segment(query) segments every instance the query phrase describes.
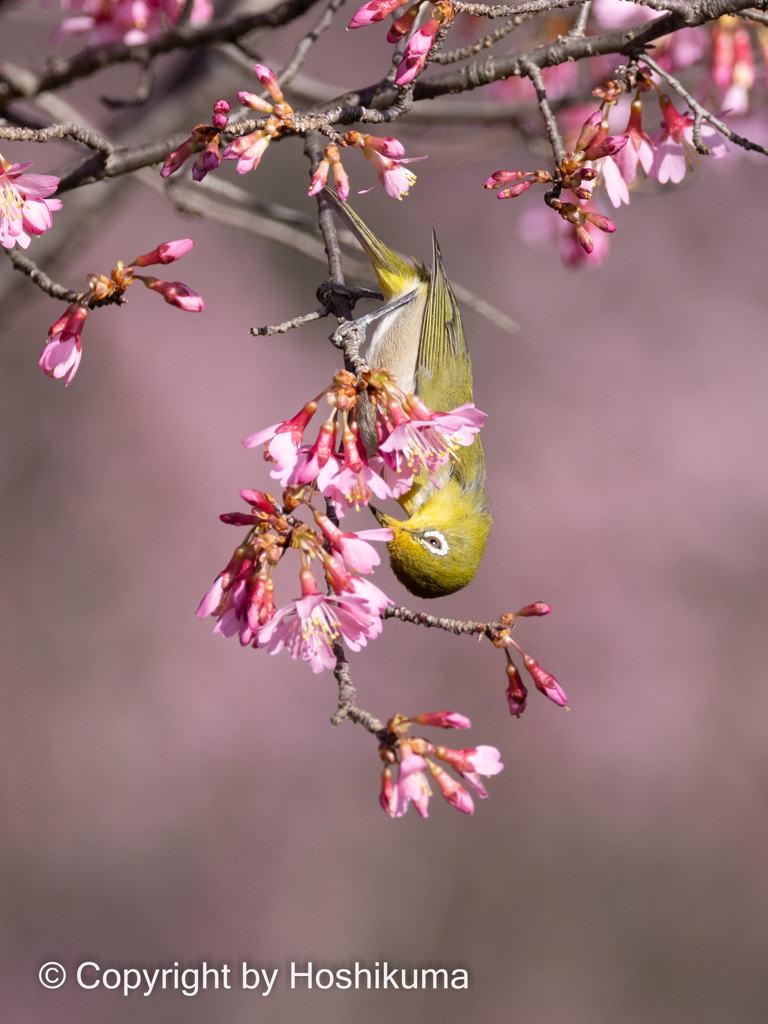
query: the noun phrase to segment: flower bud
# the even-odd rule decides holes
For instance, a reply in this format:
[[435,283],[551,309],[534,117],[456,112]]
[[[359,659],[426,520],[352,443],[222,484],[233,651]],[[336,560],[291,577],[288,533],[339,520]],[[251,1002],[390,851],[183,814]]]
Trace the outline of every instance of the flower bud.
[[589,211],[585,211],[584,216],[586,220],[593,224],[601,230],[608,233],[613,233],[616,229],[612,221],[608,218],[600,214]]
[[461,785],[439,766],[427,759],[427,764],[434,779],[442,795],[450,805],[463,812],[470,815],[474,814],[474,803],[471,796]]
[[603,117],[602,111],[597,110],[584,122],[578,139],[576,145],[576,152],[585,150],[595,138],[599,132]]
[[525,709],[527,696],[527,689],[523,683],[518,670],[507,653],[507,657],[506,671],[508,678],[508,687],[506,693],[507,698],[511,715],[519,718]]
[[615,136],[610,136],[604,139],[596,146],[585,151],[584,155],[587,160],[595,160],[618,153],[626,144],[629,137],[627,133],[623,133]]
[[575,229],[576,235],[579,243],[586,253],[589,254],[593,251],[594,244],[590,235],[586,229],[580,224],[576,224]]
[[284,98],[276,77],[269,67],[260,64],[256,64],[253,69],[262,86],[268,91],[270,95],[276,103],[284,103]]
[[483,189],[497,189],[510,182],[519,180],[528,176],[530,172],[516,171],[498,171],[489,177],[483,184]]
[[194,241],[190,239],[182,239],[159,244],[152,252],[137,257],[130,266],[144,267],[154,264],[166,265],[178,259],[187,253],[194,245]]
[[391,13],[402,5],[402,0],[371,0],[357,10],[347,27],[349,29],[355,29],[359,27],[363,27],[383,20]]
[[225,100],[218,100],[214,105],[214,112],[211,123],[214,127],[221,128],[226,126],[228,118],[227,116],[231,108],[229,102]]
[[239,494],[244,500],[259,510],[268,514],[273,514],[277,511],[277,507],[271,497],[262,492],[249,489],[242,489]]
[[503,199],[516,197],[522,194],[530,188],[534,182],[530,180],[526,181],[521,181],[502,190],[497,195],[497,199]]
[[559,706],[565,706],[567,703],[567,697],[554,676],[546,672],[534,659],[527,655],[524,655],[524,663],[527,670],[533,679],[537,689]]
[[390,767],[386,765],[381,774],[381,789],[379,799],[380,806],[390,817],[395,818],[395,794]]
[[219,518],[224,523],[229,525],[244,526],[251,526],[259,521],[255,515],[239,512],[220,514]]
[[551,607],[542,602],[536,602],[523,608],[516,613],[515,612],[516,617],[542,616],[547,614],[552,611]]
[[433,713],[423,713],[409,720],[412,722],[424,726],[440,727],[446,729],[451,728],[458,729],[471,728],[471,720],[465,716],[455,712],[444,710]]
[[138,279],[143,281],[146,287],[156,291],[163,296],[166,302],[186,311],[199,312],[204,310],[203,298],[180,282],[167,282],[151,277],[145,277],[137,275]]
[[245,106],[266,113],[272,113],[273,109],[272,105],[262,98],[255,94],[247,91],[240,91],[237,95],[240,103]]
[[388,33],[386,38],[389,43],[397,43],[410,31],[421,7],[421,0],[411,7],[401,16],[393,22]]

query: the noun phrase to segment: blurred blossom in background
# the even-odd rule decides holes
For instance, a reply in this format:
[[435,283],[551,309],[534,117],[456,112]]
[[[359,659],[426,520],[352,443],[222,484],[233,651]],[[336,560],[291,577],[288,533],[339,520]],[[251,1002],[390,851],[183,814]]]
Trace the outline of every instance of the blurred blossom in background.
[[[520,721],[507,713],[504,659],[491,646],[390,621],[377,641],[350,661],[361,705],[381,718],[451,707],[473,719],[461,743],[498,746],[507,767],[471,820],[435,800],[430,818],[390,821],[378,807],[379,764],[373,739],[349,723],[330,728],[337,690],[330,674],[315,677],[304,664],[223,642],[193,612],[237,540],[217,515],[239,505],[239,488],[268,486],[268,468],[241,439],[294,413],[297,395],[316,394],[339,364],[327,320],[270,340],[250,337],[247,329],[312,310],[324,267],[252,235],[178,216],[139,183],[102,185],[100,213],[70,193],[78,218],[103,217],[51,272],[72,285],[163,238],[195,237],[183,275],[206,296],[206,312],[190,319],[159,302],[96,311],[88,323],[88,359],[66,391],[37,370],[38,351],[60,306],[5,274],[2,358],[2,767],[2,1016],[15,1024],[244,1021],[380,1024],[404,1013],[425,1022],[507,1024],[754,1024],[766,1015],[768,730],[766,615],[768,600],[768,363],[762,202],[765,167],[749,159],[701,165],[672,193],[641,182],[601,270],[567,271],[552,248],[530,248],[518,237],[519,210],[493,205],[478,184],[511,149],[505,129],[445,130],[418,169],[418,185],[396,209],[381,189],[351,201],[392,247],[428,260],[434,224],[449,274],[522,324],[514,337],[465,311],[478,406],[491,414],[483,435],[495,521],[485,560],[470,587],[425,609],[480,621],[539,599],[554,607],[550,617],[522,620],[514,636],[563,682],[571,711],[533,699]],[[281,971],[269,998],[256,991],[132,994],[77,989],[72,970],[85,960],[118,967],[249,963]],[[385,960],[399,967],[466,967],[468,992],[290,991],[290,960],[334,969]],[[313,211],[296,141],[273,147],[251,183],[264,198]],[[70,89],[72,101],[109,131],[147,133],[141,112],[107,114],[86,82]],[[48,174],[72,151],[16,145],[12,157]],[[43,990],[36,973],[48,959],[63,962],[71,976],[58,991]],[[374,580],[400,603],[421,608],[382,565]],[[361,76],[378,41],[355,38],[350,77]],[[219,84],[233,94],[243,79],[222,63]],[[418,126],[398,131],[410,152],[420,152]],[[112,87],[130,89],[132,70],[110,70]],[[288,572],[276,578],[280,601],[295,597]],[[327,62],[340,44],[328,38],[312,59]],[[350,529],[376,525],[364,513],[347,519]],[[42,239],[29,252],[45,264]],[[46,11],[24,11],[46,27]]]

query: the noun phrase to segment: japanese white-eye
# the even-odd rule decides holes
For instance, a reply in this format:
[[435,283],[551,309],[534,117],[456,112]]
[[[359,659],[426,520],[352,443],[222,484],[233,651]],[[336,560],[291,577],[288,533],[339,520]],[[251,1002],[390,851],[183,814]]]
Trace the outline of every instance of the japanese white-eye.
[[[433,264],[431,273],[424,265],[407,263],[373,235],[353,210],[328,189],[325,193],[365,248],[387,304],[415,291],[415,299],[381,318],[364,355],[370,367],[387,367],[404,391],[421,396],[428,407],[437,412],[446,412],[473,400],[472,368],[457,304],[444,270],[439,246],[433,231]],[[413,595],[433,599],[460,590],[472,580],[482,559],[492,522],[485,490],[485,464],[480,442],[477,437],[471,445],[458,448],[450,462],[437,468],[437,487],[425,471],[420,474],[409,491],[397,499],[409,518],[401,521],[374,510],[378,522],[394,531],[388,550],[394,574]],[[361,432],[369,451],[376,450],[374,409],[364,400],[359,416]]]

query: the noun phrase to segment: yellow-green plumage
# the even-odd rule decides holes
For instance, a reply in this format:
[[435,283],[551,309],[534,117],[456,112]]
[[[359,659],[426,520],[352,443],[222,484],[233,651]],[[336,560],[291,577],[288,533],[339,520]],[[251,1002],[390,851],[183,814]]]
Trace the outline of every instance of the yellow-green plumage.
[[[329,198],[365,248],[387,303],[415,290],[417,298],[382,318],[364,355],[372,367],[386,366],[406,392],[417,393],[433,411],[446,412],[472,400],[472,369],[458,306],[445,274],[437,241],[433,232],[433,264],[431,273],[424,266],[407,263],[375,237],[350,207],[328,190]],[[397,499],[410,518],[402,522],[377,512],[380,523],[393,529],[394,536],[389,546],[392,568],[399,580],[414,594],[427,599],[455,592],[470,583],[481,561],[492,522],[485,492],[485,467],[481,443],[476,437],[472,445],[458,448],[451,462],[437,470],[438,487],[422,472],[408,493]],[[361,410],[361,432],[370,451],[375,447],[374,410],[366,403]]]

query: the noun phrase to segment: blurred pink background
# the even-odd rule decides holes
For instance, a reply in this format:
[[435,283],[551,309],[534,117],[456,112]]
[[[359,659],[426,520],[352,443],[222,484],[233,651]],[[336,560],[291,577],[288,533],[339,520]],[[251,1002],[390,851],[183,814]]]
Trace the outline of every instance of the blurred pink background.
[[[529,249],[517,238],[515,221],[533,195],[500,205],[478,186],[491,171],[532,163],[505,130],[441,129],[435,140],[405,126],[396,133],[414,156],[429,152],[412,195],[399,205],[377,190],[354,205],[391,246],[427,260],[435,224],[449,274],[522,324],[514,337],[465,311],[478,406],[491,413],[483,438],[496,521],[485,561],[471,587],[427,610],[482,621],[537,599],[553,605],[551,617],[521,623],[515,635],[567,689],[569,713],[533,692],[522,720],[507,715],[503,657],[489,645],[389,621],[382,637],[350,661],[361,705],[379,716],[451,708],[470,715],[474,728],[455,745],[495,744],[507,766],[469,820],[435,797],[429,818],[387,819],[377,804],[379,764],[373,739],[349,722],[332,729],[336,684],[283,654],[273,658],[213,635],[193,610],[241,535],[216,517],[239,506],[238,490],[268,485],[267,467],[240,443],[247,434],[295,412],[339,364],[326,321],[274,339],[252,339],[247,329],[310,311],[323,267],[250,234],[182,217],[139,183],[119,196],[104,223],[54,275],[71,286],[167,239],[192,235],[197,245],[173,273],[205,296],[205,314],[185,314],[134,288],[126,308],[96,311],[85,324],[82,368],[68,389],[36,368],[48,326],[61,309],[4,268],[2,419],[2,868],[3,1018],[15,1024],[244,1021],[378,1024],[403,1014],[423,1021],[552,1024],[754,1024],[766,1015],[766,871],[768,696],[765,686],[768,520],[765,220],[759,213],[766,167],[746,159],[719,168],[703,160],[683,186],[634,198],[618,216],[609,263],[599,272],[566,272],[554,251]],[[120,968],[250,964],[281,970],[272,992],[136,993],[81,991],[72,974],[85,959]],[[290,961],[334,969],[385,960],[400,967],[466,967],[468,992],[290,991]],[[266,197],[312,212],[298,143],[273,146],[258,173],[238,182]],[[339,82],[327,63],[335,52],[353,54],[342,84],[368,80],[379,37],[349,42],[338,25],[306,71]],[[111,132],[131,132],[131,115],[98,113],[97,92],[129,91],[136,73],[122,69],[67,91],[68,98]],[[5,145],[4,155],[50,170],[74,150]],[[46,960],[59,960],[71,974],[62,989],[45,991],[36,974]],[[375,578],[400,603],[420,608],[385,568]],[[28,8],[9,16],[14,33],[51,17]],[[222,64],[217,96],[251,85]],[[351,157],[353,189],[369,186],[372,169]],[[280,601],[295,596],[292,572],[277,578]]]

